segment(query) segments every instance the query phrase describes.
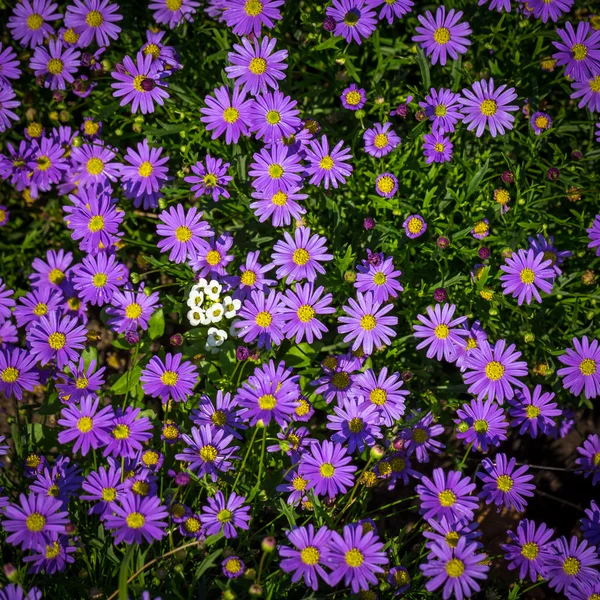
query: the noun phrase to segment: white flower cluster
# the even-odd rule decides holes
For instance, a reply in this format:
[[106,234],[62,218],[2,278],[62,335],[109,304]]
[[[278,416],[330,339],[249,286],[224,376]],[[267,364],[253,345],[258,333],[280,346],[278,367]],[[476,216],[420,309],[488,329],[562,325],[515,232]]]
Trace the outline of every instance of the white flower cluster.
[[[223,320],[231,320],[236,316],[241,306],[241,301],[230,296],[221,297],[222,285],[214,279],[208,282],[203,278],[192,287],[186,304],[190,309],[187,314],[187,318],[192,326],[221,324],[225,324]],[[232,322],[229,327],[229,331],[213,326],[208,329],[205,349],[213,353],[217,353],[220,347],[229,336],[236,337],[237,333]]]

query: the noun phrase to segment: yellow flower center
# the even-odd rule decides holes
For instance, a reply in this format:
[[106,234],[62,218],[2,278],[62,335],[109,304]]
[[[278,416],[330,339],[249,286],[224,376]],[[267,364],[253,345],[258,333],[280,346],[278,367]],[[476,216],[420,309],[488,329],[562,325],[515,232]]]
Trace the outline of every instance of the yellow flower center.
[[0,379],[5,383],[13,383],[18,380],[19,374],[19,370],[13,367],[6,367],[0,375]]
[[532,542],[527,542],[522,546],[521,555],[527,559],[532,560],[536,558],[539,554],[539,547],[536,543]]
[[487,223],[483,221],[478,221],[480,222],[476,223],[473,229],[474,233],[478,235],[482,235],[486,233],[489,229],[489,227]]
[[134,302],[128,305],[125,310],[125,314],[126,318],[131,319],[136,319],[140,317],[142,313],[142,308],[139,304]]
[[448,576],[454,578],[458,578],[464,573],[465,569],[465,564],[459,559],[453,558],[446,563],[445,569]]
[[215,461],[218,455],[218,450],[214,446],[210,445],[206,445],[201,448],[199,454],[201,458],[204,462],[211,463]]
[[526,409],[526,414],[527,418],[532,419],[533,419],[539,416],[542,410],[538,407],[533,405],[529,405]]
[[441,27],[436,29],[433,36],[434,40],[437,44],[444,45],[450,41],[451,37],[449,29]]
[[225,569],[229,572],[233,574],[236,574],[240,572],[242,568],[241,562],[237,559],[233,558],[229,558],[225,564]]
[[423,227],[423,224],[421,220],[415,217],[412,217],[409,221],[407,226],[410,233],[415,234],[420,233]]
[[349,430],[353,433],[359,433],[363,430],[364,426],[362,419],[361,419],[357,417],[351,419],[348,423]]
[[242,283],[247,286],[251,286],[256,282],[257,278],[257,276],[255,272],[249,270],[245,270],[241,276],[241,283]]
[[387,399],[387,393],[384,389],[378,388],[374,388],[370,393],[369,398],[372,403],[378,406],[381,406],[385,404]]
[[344,23],[349,26],[351,27],[355,26],[359,19],[359,15],[355,10],[351,10],[345,14],[344,19]]
[[354,90],[349,92],[346,95],[346,101],[348,105],[354,106],[359,104],[362,98],[361,94],[357,91]]
[[35,30],[39,29],[42,25],[44,21],[42,16],[36,13],[33,13],[27,17],[27,25],[30,30]]
[[421,428],[416,428],[413,433],[413,439],[416,443],[421,444],[425,442],[428,438],[428,432]]
[[584,44],[578,43],[573,45],[571,49],[574,60],[580,61],[584,60],[588,55],[588,49]]
[[600,93],[600,75],[597,75],[589,81],[589,86],[591,91],[595,93]]
[[310,565],[315,565],[319,562],[320,556],[320,552],[316,547],[312,546],[308,546],[302,550],[300,554],[301,561],[305,564]]
[[399,473],[404,471],[406,467],[406,460],[401,457],[393,457],[389,462],[390,465],[393,472]]
[[35,138],[41,136],[43,129],[41,123],[33,122],[27,128],[27,133],[28,133],[30,137]]
[[47,545],[46,547],[45,558],[47,559],[51,559],[55,558],[60,554],[61,550],[61,546],[56,541],[51,545]]
[[227,422],[227,417],[225,413],[221,410],[216,410],[212,413],[211,417],[211,421],[214,425],[218,426],[222,426],[226,424]]
[[585,376],[590,376],[596,373],[597,367],[596,361],[592,359],[587,358],[583,359],[579,366],[580,372]]
[[104,21],[104,17],[100,11],[92,10],[94,11],[90,11],[86,17],[86,23],[91,27],[97,28],[102,25]]
[[594,457],[593,462],[596,467],[600,466],[600,452],[599,452],[594,455]]
[[320,467],[320,473],[322,477],[326,478],[330,478],[334,476],[336,470],[333,464],[331,463],[323,463]]
[[447,109],[445,105],[441,104],[440,104],[435,107],[434,112],[435,116],[440,117],[444,117],[447,113]]
[[158,45],[151,43],[145,47],[143,51],[145,55],[152,55],[152,56],[155,60],[159,58],[160,54],[160,49]]
[[258,75],[262,75],[266,71],[267,67],[267,61],[263,58],[252,58],[249,64],[249,69],[252,74]]
[[456,501],[456,496],[454,492],[448,489],[438,493],[438,498],[440,503],[442,507],[450,507],[454,505]]
[[232,516],[232,512],[227,509],[223,509],[217,513],[216,517],[219,522],[224,523],[231,521]]
[[63,72],[64,66],[64,62],[59,59],[55,58],[51,58],[47,65],[47,69],[51,75],[57,75]]
[[178,226],[175,231],[175,236],[178,241],[182,243],[186,243],[192,238],[193,234],[190,228],[183,226]]
[[99,124],[98,123],[91,120],[88,120],[84,122],[84,133],[89,136],[93,136],[94,135],[98,132],[99,128]]
[[46,518],[39,513],[38,512],[34,512],[26,518],[26,526],[29,531],[34,532],[39,532],[43,530],[46,523]]
[[455,531],[451,531],[446,534],[445,539],[445,540],[449,547],[455,548],[460,538],[459,534]]
[[357,548],[353,548],[345,553],[345,561],[347,565],[353,568],[358,568],[363,564],[364,560],[364,556]]
[[60,350],[65,346],[66,342],[66,336],[59,332],[55,332],[50,335],[48,339],[48,343],[51,349],[56,350]]
[[496,114],[497,110],[497,104],[494,100],[486,99],[481,103],[480,108],[481,113],[486,117],[490,117]]
[[259,408],[262,410],[272,410],[276,407],[277,403],[277,399],[271,394],[267,394],[259,397],[258,402]]
[[213,174],[209,174],[204,175],[203,182],[206,187],[207,187],[211,188],[216,186],[217,184],[217,177]]
[[38,316],[42,316],[48,313],[48,308],[46,304],[40,302],[36,304],[35,308],[33,310],[34,315]]
[[178,374],[175,372],[167,370],[162,374],[161,379],[161,380],[163,384],[168,386],[172,386],[176,384],[178,380]]
[[128,439],[130,435],[130,430],[128,426],[124,424],[118,424],[113,428],[112,435],[115,439],[120,440]]
[[377,185],[379,191],[385,194],[391,193],[395,187],[395,183],[393,179],[389,176],[383,176],[378,180]]
[[374,142],[374,146],[379,149],[381,149],[388,145],[388,137],[386,134],[380,133],[375,136]]
[[331,156],[327,155],[320,160],[319,164],[320,168],[328,171],[332,169],[334,166],[334,162]]
[[334,374],[332,378],[332,384],[338,389],[343,390],[348,387],[350,383],[350,379],[347,373],[343,372],[339,372]]
[[51,283],[57,285],[61,283],[65,278],[65,276],[64,272],[60,270],[55,268],[50,271],[48,275],[48,278]]
[[439,339],[446,339],[449,337],[450,331],[449,327],[445,324],[440,324],[435,327],[434,331],[434,335]]
[[499,189],[496,191],[495,198],[496,202],[503,205],[509,202],[510,199],[510,195],[508,191],[503,189]]
[[279,191],[273,195],[271,199],[272,204],[278,206],[285,206],[287,203],[287,199],[288,199],[287,195],[283,192]]
[[255,318],[255,323],[260,327],[265,328],[269,327],[272,321],[272,315],[268,312],[264,311],[257,314]]
[[505,372],[505,368],[500,362],[494,361],[490,361],[485,368],[485,373],[488,378],[494,381],[496,381],[502,378]]
[[216,250],[211,250],[207,253],[206,260],[209,265],[214,266],[218,265],[221,261],[221,257],[220,253]]
[[273,164],[268,167],[268,173],[270,177],[274,179],[278,179],[282,177],[283,176],[285,171],[284,170],[282,166],[278,164]]
[[298,405],[295,410],[296,415],[301,417],[306,415],[310,412],[310,407],[309,403],[305,400],[301,398],[298,401]]
[[105,223],[103,216],[97,215],[92,217],[89,221],[88,226],[88,230],[91,232],[96,232],[100,231],[104,229]]
[[187,531],[191,533],[195,533],[199,531],[201,527],[201,523],[200,522],[197,518],[193,517],[189,517],[184,523],[184,527]]
[[271,110],[267,112],[266,118],[268,123],[272,125],[278,124],[281,120],[281,116],[279,112],[275,110]]
[[363,330],[369,331],[375,328],[377,323],[375,317],[372,315],[368,314],[361,317],[360,321],[360,325]]
[[251,17],[255,17],[259,15],[263,12],[263,4],[258,0],[248,0],[245,4],[244,9],[247,15]]
[[467,343],[465,349],[465,350],[469,351],[475,348],[477,348],[477,342],[475,338],[469,338],[467,339]]
[[90,432],[93,428],[93,422],[92,418],[83,416],[77,422],[77,427],[80,432],[85,433]]
[[126,517],[127,526],[133,529],[138,529],[144,526],[146,519],[142,514],[137,512],[133,512]]
[[150,490],[150,486],[148,482],[144,481],[136,481],[132,487],[132,492],[140,496],[147,496]]
[[108,276],[104,273],[98,273],[96,274],[95,274],[92,281],[94,286],[100,288],[105,286],[108,280]]
[[98,175],[103,172],[104,166],[104,162],[100,158],[94,157],[89,159],[87,163],[86,168],[87,172],[91,175]]
[[52,165],[51,161],[50,160],[47,156],[40,156],[36,161],[37,164],[36,169],[39,171],[45,171],[49,169]]
[[501,491],[505,493],[510,491],[514,486],[514,481],[510,476],[506,475],[502,475],[497,478],[497,488]]
[[307,305],[303,305],[297,310],[297,315],[300,321],[304,323],[310,322],[314,318],[315,312],[311,306]]
[[25,463],[28,468],[36,468],[40,465],[41,461],[41,459],[38,455],[32,454],[27,457]]
[[545,129],[548,127],[549,123],[548,118],[544,116],[538,116],[535,121],[536,127],[540,129]]
[[581,564],[579,560],[573,557],[567,557],[563,564],[563,570],[565,574],[569,576],[573,576],[577,574],[580,570],[580,566]]
[[180,9],[183,3],[183,0],[165,0],[165,4],[167,8],[168,9],[172,11],[176,11]]
[[434,147],[435,152],[439,153],[443,153],[445,148],[444,144],[443,144],[439,142],[435,144]]
[[524,268],[520,273],[520,276],[521,282],[528,285],[533,283],[535,280],[535,274],[533,270],[528,268]]
[[479,434],[485,433],[488,431],[489,427],[487,420],[479,419],[474,421],[473,426],[474,431]]
[[293,262],[298,265],[301,266],[305,265],[310,259],[310,255],[307,250],[303,248],[299,248],[294,251],[292,258]]
[[142,75],[138,75],[134,77],[133,82],[133,86],[135,90],[139,92],[144,93],[147,91],[142,87],[142,83],[146,80],[146,76]]
[[162,433],[164,437],[165,438],[170,440],[174,439],[177,439],[179,436],[179,431],[175,426],[171,425],[167,425],[163,428]]
[[139,167],[138,172],[141,177],[149,177],[152,173],[153,172],[153,168],[152,164],[148,161],[143,161]]
[[382,272],[377,272],[374,276],[373,278],[373,282],[377,285],[382,285],[386,283],[387,279],[386,275]]

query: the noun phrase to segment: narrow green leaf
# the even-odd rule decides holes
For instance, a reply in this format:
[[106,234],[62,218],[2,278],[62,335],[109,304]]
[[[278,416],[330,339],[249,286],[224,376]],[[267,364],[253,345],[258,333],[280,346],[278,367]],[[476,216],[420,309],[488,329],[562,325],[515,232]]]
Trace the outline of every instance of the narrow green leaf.
[[128,593],[127,595],[128,583],[129,567],[135,546],[132,543],[128,548],[122,563],[121,563],[119,575],[119,600],[128,600]]

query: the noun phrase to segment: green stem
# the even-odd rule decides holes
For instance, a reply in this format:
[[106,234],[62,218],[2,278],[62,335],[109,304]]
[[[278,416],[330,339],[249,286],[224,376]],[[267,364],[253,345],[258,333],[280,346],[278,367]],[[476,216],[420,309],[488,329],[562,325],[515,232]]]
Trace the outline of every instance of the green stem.
[[463,468],[469,454],[473,446],[473,442],[471,442],[467,448],[467,449],[463,458],[458,467],[458,469],[462,471]]
[[231,491],[235,491],[238,482],[247,460],[250,452],[252,448],[257,434],[258,428],[255,426],[253,435],[241,465],[238,470],[238,472]]

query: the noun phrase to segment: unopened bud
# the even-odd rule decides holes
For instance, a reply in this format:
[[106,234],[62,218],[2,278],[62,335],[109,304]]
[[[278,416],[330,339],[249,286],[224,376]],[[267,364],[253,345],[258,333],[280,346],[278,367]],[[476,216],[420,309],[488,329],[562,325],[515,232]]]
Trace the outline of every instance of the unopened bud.
[[277,547],[277,543],[275,537],[271,536],[267,536],[262,540],[261,545],[263,552],[269,553],[273,552],[276,548]]

